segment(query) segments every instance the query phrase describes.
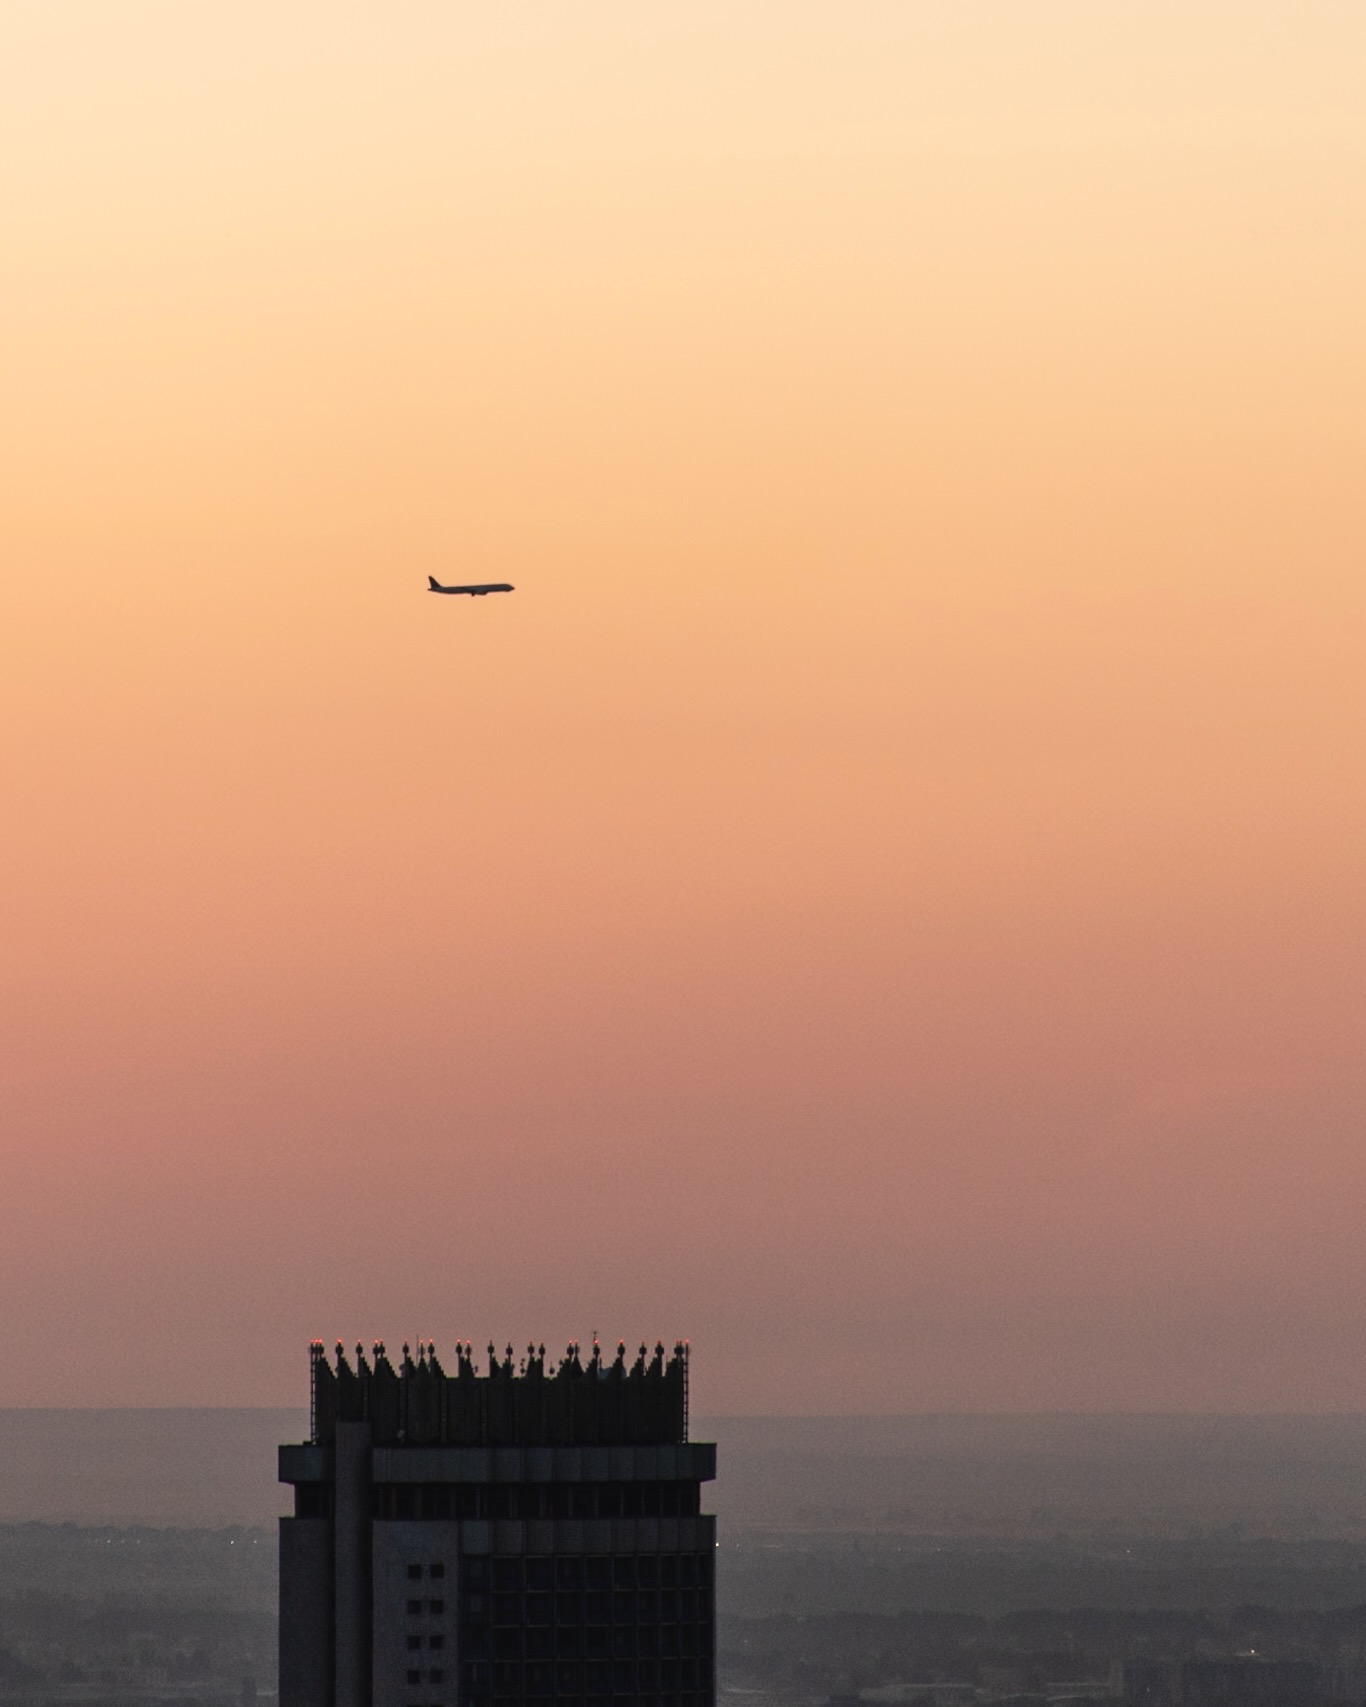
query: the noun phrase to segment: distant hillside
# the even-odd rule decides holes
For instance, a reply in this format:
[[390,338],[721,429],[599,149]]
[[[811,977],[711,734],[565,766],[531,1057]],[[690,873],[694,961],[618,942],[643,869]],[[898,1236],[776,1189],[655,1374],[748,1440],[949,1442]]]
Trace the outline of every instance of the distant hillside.
[[1366,1415],[1326,1416],[1023,1415],[720,1419],[695,1425],[696,1436],[715,1435],[722,1447],[714,1509],[732,1525],[753,1528],[1037,1537],[1066,1532],[1183,1536],[1231,1530],[1285,1539],[1366,1537]]

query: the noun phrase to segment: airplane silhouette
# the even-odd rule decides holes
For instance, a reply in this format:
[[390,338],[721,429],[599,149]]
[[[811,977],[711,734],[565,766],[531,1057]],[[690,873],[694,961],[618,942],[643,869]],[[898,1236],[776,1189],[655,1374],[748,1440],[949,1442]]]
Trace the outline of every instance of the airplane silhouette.
[[458,594],[481,596],[491,593],[509,592],[515,589],[508,583],[496,583],[442,586],[434,577],[429,575],[429,591],[444,594]]

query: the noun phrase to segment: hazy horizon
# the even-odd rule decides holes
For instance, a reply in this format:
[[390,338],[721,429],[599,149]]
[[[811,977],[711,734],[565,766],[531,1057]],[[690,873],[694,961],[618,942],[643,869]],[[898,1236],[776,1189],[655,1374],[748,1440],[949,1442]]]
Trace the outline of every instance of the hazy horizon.
[[[748,1530],[1046,1539],[1057,1534],[1189,1537],[1200,1534],[1359,1542],[1366,1538],[1366,1416],[1229,1417],[1033,1415],[694,1418],[691,1436],[717,1441],[720,1473],[705,1495],[727,1538]],[[277,1444],[307,1436],[307,1412],[298,1407],[150,1409],[0,1409],[0,1522],[73,1522],[160,1526],[267,1525],[290,1508],[290,1491],[275,1482]]]

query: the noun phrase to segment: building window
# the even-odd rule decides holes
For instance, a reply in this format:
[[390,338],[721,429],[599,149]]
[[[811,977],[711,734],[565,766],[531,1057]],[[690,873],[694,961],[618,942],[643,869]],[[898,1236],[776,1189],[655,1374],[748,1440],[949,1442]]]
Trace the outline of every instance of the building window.
[[421,1674],[420,1670],[410,1669],[406,1673],[406,1680],[409,1685],[416,1685],[421,1683]]
[[429,1681],[432,1683],[441,1683],[444,1679],[444,1669],[439,1667],[434,1667],[429,1670]]
[[429,1610],[432,1615],[444,1615],[445,1611],[445,1603],[444,1599],[434,1599],[429,1602]]
[[407,1649],[411,1651],[419,1649],[421,1644],[421,1637],[415,1634],[409,1634],[406,1639],[406,1643]]
[[422,1570],[420,1564],[416,1564],[410,1563],[407,1567],[407,1576],[409,1580],[419,1580],[422,1574]]
[[437,1562],[429,1564],[429,1576],[433,1579],[439,1579],[444,1578],[445,1572],[445,1563]]
[[429,1647],[434,1650],[444,1649],[444,1635],[440,1634],[434,1634],[429,1639]]

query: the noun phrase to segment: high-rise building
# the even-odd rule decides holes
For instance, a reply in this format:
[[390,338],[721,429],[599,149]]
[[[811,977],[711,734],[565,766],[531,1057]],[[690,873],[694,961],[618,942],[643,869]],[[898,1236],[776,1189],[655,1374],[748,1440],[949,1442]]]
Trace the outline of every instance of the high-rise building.
[[280,1520],[280,1707],[515,1707],[572,1703],[595,1707],[713,1707],[715,1518],[700,1512],[701,1484],[715,1475],[715,1446],[688,1441],[688,1353],[685,1345],[606,1360],[596,1343],[585,1361],[576,1345],[548,1367],[543,1346],[500,1358],[490,1345],[486,1371],[477,1370],[468,1343],[456,1347],[453,1373],[446,1373],[433,1345],[406,1346],[396,1368],[380,1345],[350,1361],[339,1343],[333,1367],[320,1344],[312,1346],[310,1440],[280,1447],[279,1478],[294,1487],[295,1513]]

